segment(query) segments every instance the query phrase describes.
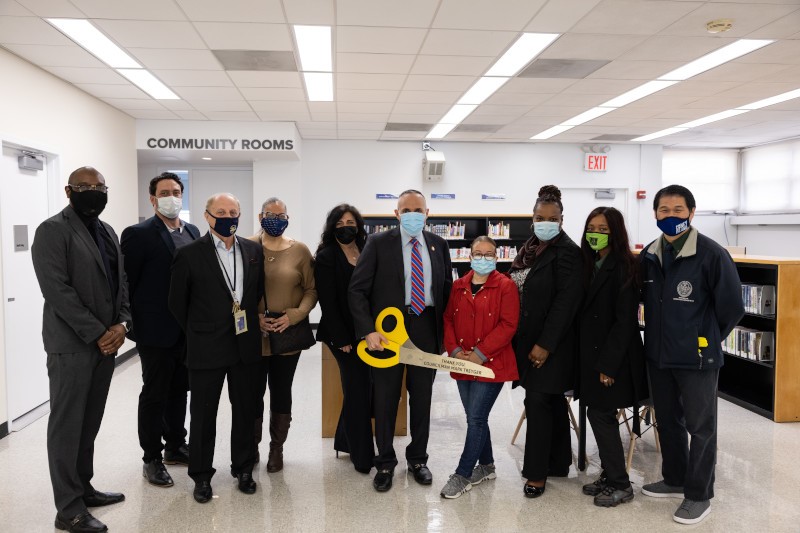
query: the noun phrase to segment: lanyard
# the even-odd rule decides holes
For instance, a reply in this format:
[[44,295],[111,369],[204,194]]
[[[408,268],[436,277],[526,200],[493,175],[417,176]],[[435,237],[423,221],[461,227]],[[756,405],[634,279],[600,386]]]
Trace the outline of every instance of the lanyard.
[[236,270],[236,240],[234,237],[233,250],[234,261],[233,276],[233,283],[231,283],[231,280],[219,254],[219,251],[212,238],[212,244],[214,244],[215,253],[221,266],[227,282],[230,288],[232,297],[234,303],[234,307],[238,307],[239,303],[237,298],[235,289],[236,287],[236,279],[237,275]]

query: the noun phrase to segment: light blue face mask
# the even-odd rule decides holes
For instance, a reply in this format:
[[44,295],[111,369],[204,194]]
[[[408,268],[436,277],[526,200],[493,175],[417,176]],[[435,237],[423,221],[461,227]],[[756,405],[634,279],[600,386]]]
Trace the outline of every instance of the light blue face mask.
[[400,225],[408,234],[414,237],[418,236],[420,234],[424,227],[426,215],[424,213],[414,212],[408,212],[400,215]]
[[483,257],[484,258],[473,258],[470,265],[472,270],[476,273],[480,275],[486,275],[490,273],[495,270],[496,266],[496,260]]
[[540,241],[549,241],[556,237],[560,232],[561,230],[558,222],[544,221],[538,221],[533,223],[534,229],[534,233]]

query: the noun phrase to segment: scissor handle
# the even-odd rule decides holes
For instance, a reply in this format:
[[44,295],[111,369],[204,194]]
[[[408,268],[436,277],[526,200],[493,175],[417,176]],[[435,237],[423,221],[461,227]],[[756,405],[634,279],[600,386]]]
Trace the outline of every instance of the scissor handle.
[[[402,346],[410,338],[404,325],[404,319],[402,311],[395,307],[386,307],[378,315],[375,322],[376,331],[381,334],[392,342]],[[387,332],[383,328],[383,321],[389,316],[393,316],[396,320],[396,325],[392,330]]]
[[390,341],[383,346],[396,353],[394,356],[387,358],[378,358],[371,355],[367,352],[367,345],[366,340],[361,340],[357,347],[357,355],[367,364],[376,368],[388,368],[399,364],[400,360],[400,347],[397,343]]

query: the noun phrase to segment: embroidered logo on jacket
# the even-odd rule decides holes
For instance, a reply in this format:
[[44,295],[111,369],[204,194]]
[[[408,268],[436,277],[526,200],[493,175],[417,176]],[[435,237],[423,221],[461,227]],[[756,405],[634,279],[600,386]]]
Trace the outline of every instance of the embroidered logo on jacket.
[[688,281],[680,281],[677,286],[677,293],[680,298],[673,298],[674,300],[679,301],[694,302],[694,300],[687,299],[691,294],[693,290],[692,284]]

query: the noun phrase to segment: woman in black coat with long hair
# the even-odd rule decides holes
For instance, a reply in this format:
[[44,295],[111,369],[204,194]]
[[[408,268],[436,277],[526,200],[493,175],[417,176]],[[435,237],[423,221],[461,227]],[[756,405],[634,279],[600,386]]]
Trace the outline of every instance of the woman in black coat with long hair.
[[565,392],[574,388],[574,363],[576,356],[576,316],[582,297],[580,248],[562,231],[563,209],[560,190],[550,184],[541,188],[534,207],[532,228],[534,235],[525,243],[512,264],[511,276],[520,290],[521,311],[515,342],[515,349],[521,385],[525,388],[525,406],[527,418],[525,453],[522,474],[527,480],[523,490],[526,497],[537,498],[543,494],[548,476],[567,477],[572,458],[571,443]]
[[339,366],[343,392],[343,404],[334,444],[335,450],[349,453],[356,471],[368,474],[373,465],[374,451],[371,417],[371,392],[369,368],[356,354],[357,341],[347,295],[351,276],[367,237],[362,216],[356,208],[347,204],[339,204],[328,213],[315,260],[315,279],[317,286],[318,299],[322,309],[322,314],[317,333],[317,340],[326,343],[331,350]]
[[639,298],[639,287],[637,262],[630,250],[624,219],[619,211],[610,207],[598,207],[589,214],[585,226],[585,235],[581,242],[581,253],[583,260],[583,285],[586,291],[584,302],[578,316],[579,330],[579,384],[575,395],[588,406],[587,415],[595,436],[603,470],[598,480],[583,487],[583,493],[594,496],[595,505],[608,507],[631,501],[634,496],[626,468],[617,415],[618,409],[636,405],[648,395],[642,341],[638,328],[637,313]]

